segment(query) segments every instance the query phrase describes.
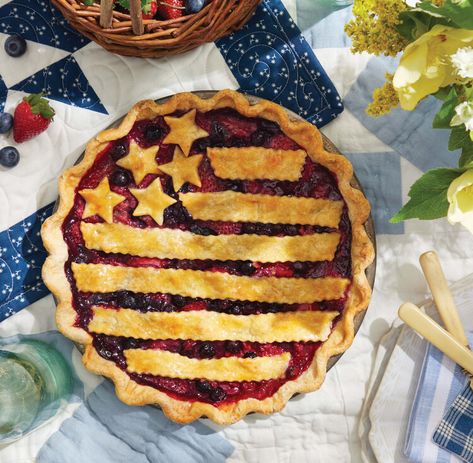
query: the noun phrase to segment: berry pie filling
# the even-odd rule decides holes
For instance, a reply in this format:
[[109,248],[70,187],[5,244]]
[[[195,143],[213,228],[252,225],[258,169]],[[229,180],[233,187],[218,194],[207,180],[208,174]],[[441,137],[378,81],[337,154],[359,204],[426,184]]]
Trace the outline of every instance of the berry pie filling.
[[[263,399],[271,396],[288,381],[295,380],[309,368],[321,341],[264,342],[233,340],[147,339],[98,333],[88,329],[97,307],[109,310],[127,309],[144,316],[159,314],[187,314],[205,311],[234,316],[267,316],[293,312],[329,311],[338,313],[331,325],[332,331],[344,311],[350,284],[339,299],[307,303],[263,302],[222,298],[193,297],[163,292],[146,292],[123,289],[99,292],[79,290],[73,270],[75,264],[103,264],[131,269],[164,269],[201,271],[261,280],[267,277],[316,281],[328,277],[352,280],[351,255],[351,226],[346,205],[339,190],[335,174],[306,156],[298,180],[232,179],[218,177],[207,151],[211,148],[235,148],[256,147],[275,150],[301,150],[299,146],[282,132],[278,125],[266,119],[244,117],[230,107],[195,113],[195,124],[209,135],[193,140],[186,160],[201,154],[202,158],[197,170],[201,185],[186,180],[175,190],[174,176],[160,172],[147,173],[137,180],[136,171],[127,169],[124,160],[136,144],[142,150],[160,147],[155,158],[158,167],[172,162],[175,157],[176,144],[163,142],[172,129],[163,116],[136,122],[127,136],[109,143],[97,157],[93,165],[82,178],[76,190],[73,207],[61,226],[69,254],[65,269],[73,294],[73,306],[77,313],[76,326],[85,329],[93,338],[93,346],[101,357],[114,363],[137,383],[152,387],[180,400],[206,402],[216,406],[249,398]],[[256,235],[262,237],[297,237],[338,232],[339,239],[333,259],[314,261],[260,262],[253,260],[187,259],[142,256],[92,249],[86,247],[81,224],[101,224],[106,222],[125,225],[138,230],[170,229],[204,237],[231,235]],[[226,221],[195,218],[183,204],[183,194],[230,192],[242,194],[321,199],[344,203],[338,227],[240,221]],[[253,359],[290,354],[284,373],[275,378],[255,381],[220,381],[206,378],[184,379],[129,371],[125,351],[131,349],[163,351],[179,355],[186,359],[215,360],[225,358]],[[113,207],[113,219],[107,222],[101,214],[86,214],[86,201],[79,191],[96,189],[104,179],[108,180],[110,191],[123,198]],[[156,181],[161,182],[161,189],[170,203],[163,211],[161,225],[150,215],[135,213],[140,204],[135,191],[149,187]],[[183,117],[185,113],[180,111],[170,115],[174,118]]]

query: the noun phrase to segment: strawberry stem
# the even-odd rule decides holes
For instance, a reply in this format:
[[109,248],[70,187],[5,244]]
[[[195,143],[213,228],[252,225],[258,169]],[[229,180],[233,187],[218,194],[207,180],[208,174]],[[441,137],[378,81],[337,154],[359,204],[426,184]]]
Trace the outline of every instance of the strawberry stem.
[[30,105],[31,111],[34,114],[40,114],[43,118],[47,119],[52,120],[55,114],[55,110],[51,107],[48,100],[42,97],[44,94],[42,92],[37,94],[32,94],[22,99]]

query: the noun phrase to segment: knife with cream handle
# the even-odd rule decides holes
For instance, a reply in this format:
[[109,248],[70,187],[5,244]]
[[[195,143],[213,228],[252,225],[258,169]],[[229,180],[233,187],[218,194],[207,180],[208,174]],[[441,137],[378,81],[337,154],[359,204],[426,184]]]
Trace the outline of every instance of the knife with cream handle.
[[473,354],[470,350],[457,340],[447,331],[429,317],[414,304],[407,302],[400,306],[398,315],[404,322],[455,362],[466,370],[468,373],[473,374]]
[[427,282],[431,291],[436,306],[444,325],[449,333],[460,343],[465,346],[469,346],[454,300],[443,272],[437,253],[434,251],[430,251],[421,255],[419,260]]

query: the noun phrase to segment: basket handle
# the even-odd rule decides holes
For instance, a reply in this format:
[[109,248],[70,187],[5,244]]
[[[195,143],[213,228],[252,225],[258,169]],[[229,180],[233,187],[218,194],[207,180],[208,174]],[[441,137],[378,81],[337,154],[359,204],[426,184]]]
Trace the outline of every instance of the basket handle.
[[113,10],[113,6],[114,0],[101,0],[100,3],[100,26],[103,28],[110,28],[112,24]]
[[130,13],[132,24],[132,28],[135,35],[142,35],[144,32],[144,26],[143,22],[141,4],[141,0],[130,0]]
[[[138,35],[142,35],[144,32],[144,26],[142,16],[141,4],[141,0],[130,0],[130,15],[132,23],[132,27],[134,34]],[[114,0],[100,0],[100,26],[103,28],[109,28],[112,26],[113,12]]]

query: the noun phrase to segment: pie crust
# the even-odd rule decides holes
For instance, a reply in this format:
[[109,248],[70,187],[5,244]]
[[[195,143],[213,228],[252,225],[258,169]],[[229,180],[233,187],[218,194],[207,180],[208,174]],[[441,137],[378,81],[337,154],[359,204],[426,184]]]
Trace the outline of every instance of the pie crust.
[[212,148],[208,147],[207,154],[215,173],[219,178],[238,179],[257,179],[264,178],[282,180],[290,180],[295,181],[300,177],[302,168],[307,154],[302,150],[293,150],[267,149],[259,147],[231,148]]
[[151,267],[130,267],[102,264],[92,264],[72,263],[72,269],[77,287],[81,292],[113,292],[125,290],[140,293],[151,293],[154,289],[159,288],[160,292],[196,298],[225,299],[290,304],[301,304],[327,300],[335,300],[342,297],[350,282],[349,280],[341,278],[325,277],[315,279],[270,277],[256,279],[248,276],[237,276],[227,273],[177,269],[155,269]]
[[[345,351],[352,343],[354,336],[354,317],[367,308],[371,293],[365,271],[374,258],[374,248],[365,231],[364,224],[368,218],[370,207],[362,192],[350,185],[353,173],[351,163],[343,156],[325,152],[319,131],[309,123],[290,120],[282,107],[267,101],[252,104],[241,94],[225,89],[209,99],[202,99],[190,93],[177,94],[162,105],[149,100],[140,102],[133,107],[119,126],[102,132],[88,144],[84,159],[77,165],[67,170],[59,180],[60,203],[57,212],[46,221],[42,229],[42,237],[49,254],[43,268],[43,279],[58,301],[56,317],[59,330],[75,342],[85,345],[84,364],[90,371],[109,377],[115,384],[118,397],[129,405],[159,404],[167,416],[176,422],[187,423],[205,415],[219,424],[231,424],[253,411],[268,414],[281,410],[293,394],[317,390],[324,381],[329,358]],[[185,113],[187,128],[181,132],[190,132],[195,140],[208,134],[194,123],[196,111],[205,112],[221,108],[232,108],[245,117],[259,117],[278,124],[283,133],[298,144],[312,160],[335,174],[340,192],[347,207],[351,228],[351,282],[343,312],[329,334],[322,333],[322,337],[329,337],[316,350],[309,368],[295,379],[284,382],[273,395],[260,400],[254,397],[217,405],[197,400],[189,401],[177,399],[153,387],[138,383],[112,361],[101,357],[92,344],[93,338],[87,331],[76,324],[77,314],[73,306],[73,295],[64,266],[68,259],[68,249],[61,226],[72,209],[80,181],[93,164],[96,158],[112,141],[120,139],[128,134],[136,122],[165,114],[167,123],[173,124],[177,118],[166,115]],[[268,203],[262,213],[251,209],[247,200],[235,192],[213,193],[217,207],[221,207],[219,214],[226,216],[231,213],[218,198],[224,195],[237,202],[240,208],[249,208],[246,212],[261,222],[271,214],[270,220],[277,220],[281,199],[290,203],[292,198],[268,197]],[[317,216],[317,224],[337,225],[344,201],[308,200],[303,221],[313,221]],[[304,294],[310,294],[311,301],[317,292],[344,291],[350,281],[339,278],[327,278],[325,284],[318,283],[311,289],[304,284],[289,293],[286,286],[288,278],[274,278],[280,286],[280,290],[291,300],[304,300]],[[146,271],[145,280],[136,280],[129,273],[127,281],[132,285],[148,284],[146,279],[164,278],[171,287],[177,281],[170,277],[171,268],[164,271],[143,267],[139,268],[114,267],[128,272],[132,270]],[[95,275],[77,284],[89,285],[99,290],[101,286],[114,285],[111,273],[104,280],[100,270],[109,271],[108,265],[97,266]],[[180,198],[193,213],[200,214],[205,210],[205,201],[199,193],[180,193]],[[172,270],[189,279],[190,291],[196,291],[197,286],[190,281],[204,272],[189,270]],[[179,144],[185,156],[189,156],[191,145],[180,134],[167,142]],[[255,286],[247,289],[251,297],[271,299],[267,294],[268,289]],[[229,284],[228,277],[239,278],[241,283],[245,278],[217,272],[211,275],[225,276],[218,283],[221,291]],[[296,224],[300,219],[300,212],[294,211],[291,204],[286,204],[286,213]],[[237,361],[238,371],[258,364]],[[286,357],[281,355],[273,368],[272,374]],[[162,198],[156,209],[161,209],[166,198]],[[82,269],[81,264],[72,264],[75,270]],[[267,362],[271,357],[257,357]],[[216,373],[219,369],[214,366],[210,369]],[[127,350],[124,355],[136,355]],[[189,364],[184,364],[183,370],[189,369]],[[230,220],[240,220],[234,215]],[[330,312],[321,312],[330,317]],[[111,201],[119,201],[115,196]],[[156,355],[155,351],[146,355]]]
[[333,260],[340,238],[340,234],[336,232],[328,233],[320,233],[302,236],[286,236],[282,237],[250,234],[240,235],[216,235],[205,236],[175,229],[154,228],[150,229],[138,229],[117,223],[98,223],[94,224],[82,222],[80,228],[87,248],[99,250],[108,253],[118,253],[138,256],[174,259],[247,260],[261,262],[314,261]]
[[279,224],[277,223],[317,225],[328,227],[337,227],[340,220],[344,202],[323,199],[292,197],[242,193],[229,191],[211,193],[179,193],[179,199],[194,218],[205,220],[238,222],[244,221]]
[[198,379],[204,377],[209,380],[218,381],[263,381],[282,376],[288,367],[290,357],[289,353],[272,356],[266,356],[251,358],[226,357],[217,359],[191,359],[181,355],[161,350],[146,349],[148,350],[134,349],[125,351],[128,371],[139,373],[146,373],[158,376],[166,376],[185,379]]
[[338,312],[324,311],[303,311],[272,313],[242,316],[197,310],[181,313],[150,312],[146,313],[141,313],[135,310],[121,308],[117,310],[98,307],[93,307],[93,317],[89,325],[90,332],[135,338],[156,339],[160,334],[163,339],[186,339],[208,341],[221,341],[232,340],[251,341],[264,343],[302,341],[325,341],[329,336],[332,321],[337,317]]

